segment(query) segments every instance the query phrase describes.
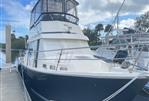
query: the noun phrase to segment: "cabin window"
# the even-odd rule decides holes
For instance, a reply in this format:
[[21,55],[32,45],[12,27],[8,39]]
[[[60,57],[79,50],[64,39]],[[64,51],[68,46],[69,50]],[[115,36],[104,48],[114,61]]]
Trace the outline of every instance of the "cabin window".
[[149,46],[144,46],[142,50],[142,51],[147,52],[149,52]]
[[66,11],[67,13],[72,15],[77,16],[77,11],[75,6],[76,6],[73,1],[69,0],[68,0],[66,4],[67,5],[66,8],[67,10]]
[[63,10],[62,5],[63,7],[62,2],[63,4],[62,0],[46,0],[48,1],[47,5],[48,3],[47,7],[48,5],[48,10],[46,11],[51,12],[62,12]]
[[78,20],[77,13],[77,8],[76,8],[78,4],[75,0],[39,0],[33,9],[31,13],[31,28],[37,25],[39,21],[65,21],[70,22],[76,24],[77,24],[79,19]]

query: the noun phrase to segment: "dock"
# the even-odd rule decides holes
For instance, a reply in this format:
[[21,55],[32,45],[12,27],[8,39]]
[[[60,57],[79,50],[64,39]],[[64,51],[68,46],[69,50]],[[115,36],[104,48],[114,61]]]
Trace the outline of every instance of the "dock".
[[31,101],[31,100],[27,91],[21,78],[21,77],[15,68],[11,69],[12,70],[8,69],[4,69],[0,70],[0,101]]

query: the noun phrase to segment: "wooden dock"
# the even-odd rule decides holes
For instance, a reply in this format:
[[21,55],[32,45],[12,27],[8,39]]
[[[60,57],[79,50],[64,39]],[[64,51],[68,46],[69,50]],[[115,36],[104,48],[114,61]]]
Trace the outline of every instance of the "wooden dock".
[[10,69],[2,69],[4,70],[0,70],[0,101],[31,101],[31,100],[26,89],[22,80],[16,69],[14,69],[10,71]]

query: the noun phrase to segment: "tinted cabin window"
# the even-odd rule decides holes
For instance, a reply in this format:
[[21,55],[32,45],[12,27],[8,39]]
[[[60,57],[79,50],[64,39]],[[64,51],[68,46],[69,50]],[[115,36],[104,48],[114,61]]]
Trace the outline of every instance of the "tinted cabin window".
[[137,46],[137,48],[139,49],[137,50],[145,52],[149,52],[149,46],[148,45],[142,46],[144,45]]
[[78,4],[75,0],[39,0],[33,9],[31,13],[31,27],[35,26],[38,22],[42,20],[43,21],[48,21],[52,20],[53,22],[53,20],[64,21],[70,22],[76,24],[78,23],[77,10],[77,8],[76,8]]
[[114,58],[113,62],[114,60],[114,62],[122,64],[124,62],[128,55],[128,52],[125,50],[119,50]]
[[48,6],[47,11],[50,12],[62,12],[63,10],[63,0],[47,0],[48,4],[47,2],[48,5],[46,6]]
[[149,52],[149,46],[144,46],[142,50],[142,51],[147,52]]

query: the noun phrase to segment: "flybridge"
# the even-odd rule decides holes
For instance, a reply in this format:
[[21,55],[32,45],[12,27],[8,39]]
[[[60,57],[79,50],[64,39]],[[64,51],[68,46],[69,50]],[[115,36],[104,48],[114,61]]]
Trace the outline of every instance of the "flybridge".
[[31,24],[30,28],[34,27],[35,26],[40,22],[38,21],[63,21],[70,22],[76,24],[77,24],[79,20],[77,16],[77,6],[79,3],[77,1],[73,0],[39,0],[36,4],[32,10],[31,15]]

